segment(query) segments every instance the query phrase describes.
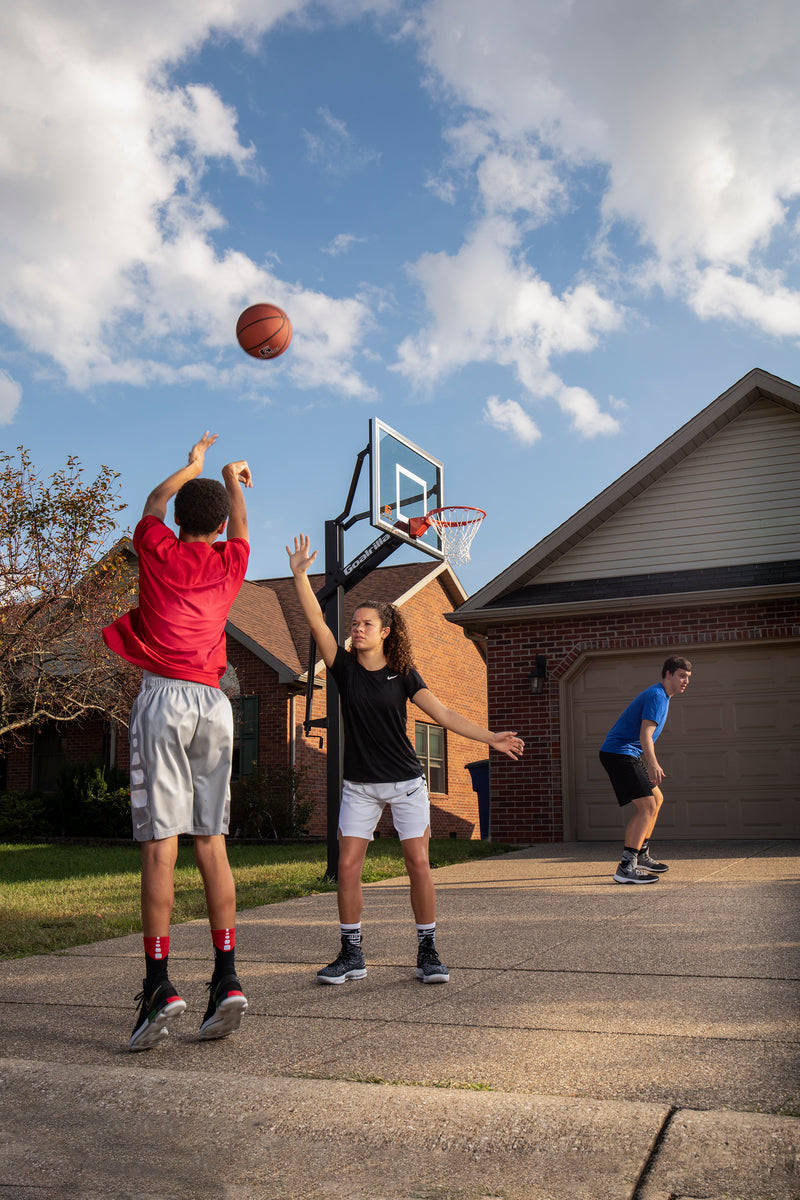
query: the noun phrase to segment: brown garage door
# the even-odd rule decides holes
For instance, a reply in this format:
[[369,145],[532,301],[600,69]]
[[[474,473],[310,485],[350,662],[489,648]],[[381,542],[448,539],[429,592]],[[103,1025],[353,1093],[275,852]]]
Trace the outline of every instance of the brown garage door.
[[[694,670],[687,693],[672,700],[667,725],[657,743],[658,760],[668,774],[663,786],[665,802],[658,824],[659,835],[672,838],[800,837],[800,642],[687,648]],[[565,785],[574,836],[580,840],[618,840],[625,824],[596,753],[606,733],[624,707],[639,691],[658,680],[664,656],[649,653],[589,658],[564,682],[564,720],[569,725]]]

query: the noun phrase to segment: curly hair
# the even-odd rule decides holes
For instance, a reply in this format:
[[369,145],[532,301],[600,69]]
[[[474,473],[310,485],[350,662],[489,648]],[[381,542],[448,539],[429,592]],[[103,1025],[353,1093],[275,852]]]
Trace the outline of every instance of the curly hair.
[[[383,651],[389,668],[404,675],[415,666],[410,638],[405,620],[400,610],[391,604],[367,599],[357,605],[356,611],[367,609],[373,610],[378,614],[382,628],[389,628],[390,632],[383,644]],[[356,654],[355,649],[351,646],[351,653]]]
[[174,507],[175,519],[183,532],[192,535],[205,535],[216,531],[230,514],[230,498],[224,486],[216,480],[199,477],[188,481],[180,488],[175,497]]

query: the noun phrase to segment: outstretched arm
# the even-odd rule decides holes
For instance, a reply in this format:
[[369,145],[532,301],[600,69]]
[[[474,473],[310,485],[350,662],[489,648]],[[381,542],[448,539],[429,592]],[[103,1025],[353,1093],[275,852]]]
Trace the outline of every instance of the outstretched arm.
[[495,733],[480,726],[452,710],[447,708],[426,688],[414,693],[413,702],[437,723],[459,735],[488,745],[516,761],[522,754],[524,749],[524,742],[515,732],[507,731]]
[[308,535],[302,534],[294,538],[294,552],[286,545],[286,551],[289,556],[291,569],[294,577],[297,594],[303,611],[326,667],[330,667],[333,663],[338,647],[336,640],[325,622],[323,613],[309,582],[307,572],[317,557],[317,550],[310,554],[310,540]]
[[247,461],[241,460],[226,465],[222,470],[222,477],[231,502],[231,507],[227,527],[227,538],[240,538],[249,542],[249,534],[245,499],[242,488],[252,487],[252,477]]
[[163,522],[166,516],[167,504],[186,482],[197,477],[202,473],[206,451],[214,444],[218,435],[212,435],[207,430],[190,451],[187,465],[172,474],[150,493],[145,503],[142,516],[153,515]]

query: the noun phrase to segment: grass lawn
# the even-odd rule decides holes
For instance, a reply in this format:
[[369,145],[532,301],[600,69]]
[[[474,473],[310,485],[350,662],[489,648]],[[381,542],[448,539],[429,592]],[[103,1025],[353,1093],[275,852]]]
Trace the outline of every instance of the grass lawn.
[[[140,930],[139,890],[140,852],[137,844],[123,845],[0,844],[0,959],[50,952],[122,935]],[[228,853],[237,887],[237,907],[242,910],[299,896],[336,890],[335,884],[321,882],[328,858],[325,845],[241,845],[229,840]],[[174,924],[206,916],[202,886],[190,846],[180,846],[175,875]],[[433,867],[503,854],[514,847],[470,840],[431,839],[430,858]],[[370,844],[363,879],[369,883],[405,873],[399,840],[382,838]]]

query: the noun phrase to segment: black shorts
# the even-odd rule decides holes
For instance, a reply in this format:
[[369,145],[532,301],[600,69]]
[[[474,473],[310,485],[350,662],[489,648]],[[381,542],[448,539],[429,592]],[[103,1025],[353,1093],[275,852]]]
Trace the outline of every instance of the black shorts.
[[624,806],[636,799],[653,795],[653,786],[649,779],[645,762],[643,757],[635,758],[631,756],[607,752],[600,750],[599,755],[600,761],[608,775],[620,806]]

